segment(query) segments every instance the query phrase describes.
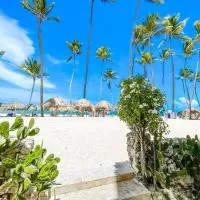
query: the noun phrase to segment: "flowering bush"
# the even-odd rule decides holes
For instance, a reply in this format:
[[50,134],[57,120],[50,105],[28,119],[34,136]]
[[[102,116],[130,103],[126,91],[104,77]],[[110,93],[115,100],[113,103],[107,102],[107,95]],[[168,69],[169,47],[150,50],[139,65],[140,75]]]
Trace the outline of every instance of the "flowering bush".
[[141,76],[135,76],[137,77],[132,77],[127,80],[122,81],[121,86],[121,94],[119,104],[119,115],[121,119],[128,123],[128,125],[132,128],[136,126],[142,127],[143,128],[147,128],[153,122],[159,118],[160,114],[163,110],[163,109],[165,102],[165,98],[163,94],[145,79]]
[[[154,181],[154,187],[156,184],[155,175],[157,170],[159,172],[160,163],[162,163],[163,156],[160,152],[160,144],[163,134],[166,130],[165,124],[160,116],[161,112],[164,110],[165,100],[165,96],[149,82],[145,78],[141,76],[135,76],[137,77],[132,77],[127,80],[122,81],[121,86],[121,94],[119,104],[119,115],[120,119],[126,122],[129,126],[132,131],[133,137],[136,142],[135,152],[136,151],[140,153],[138,160],[137,160],[136,155],[133,162],[133,164],[138,166],[139,172],[141,175],[142,181],[145,183],[149,177],[153,177]],[[151,158],[147,157],[148,147],[151,151],[151,139],[153,136],[153,145],[152,154],[153,154]],[[149,170],[154,172],[149,176],[148,173],[148,165],[149,159],[152,162],[153,170]],[[157,160],[158,156],[160,159],[159,163]]]

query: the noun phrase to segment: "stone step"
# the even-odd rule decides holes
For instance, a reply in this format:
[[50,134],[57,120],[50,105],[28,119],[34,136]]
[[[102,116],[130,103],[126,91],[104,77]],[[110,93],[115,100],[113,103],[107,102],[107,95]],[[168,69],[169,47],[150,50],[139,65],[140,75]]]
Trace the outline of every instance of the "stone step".
[[74,192],[68,193],[61,195],[56,195],[55,194],[54,199],[59,200],[151,200],[151,193],[140,183],[136,180],[132,180],[112,183],[105,185],[101,186]]
[[83,171],[74,173],[71,174],[71,177],[68,177],[68,181],[65,183],[63,183],[59,186],[55,187],[51,190],[54,195],[59,195],[78,191],[91,188],[109,184],[114,183],[130,180],[132,180],[135,176],[129,164],[129,162],[121,162],[123,163],[118,163],[111,167],[104,168],[104,169],[100,168],[95,170],[91,170],[84,172]]

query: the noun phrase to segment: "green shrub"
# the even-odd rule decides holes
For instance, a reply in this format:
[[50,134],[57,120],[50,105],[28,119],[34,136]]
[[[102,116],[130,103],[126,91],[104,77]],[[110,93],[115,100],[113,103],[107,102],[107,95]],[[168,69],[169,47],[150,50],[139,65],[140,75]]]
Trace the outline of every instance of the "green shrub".
[[46,149],[39,145],[35,146],[32,145],[29,147],[26,146],[26,140],[30,137],[32,137],[38,134],[40,130],[38,128],[34,128],[34,119],[31,119],[28,126],[24,126],[23,118],[17,117],[11,126],[7,121],[0,123],[0,192],[4,199],[8,199],[10,195],[15,200],[26,199],[28,192],[36,192],[38,200],[40,193],[50,188],[58,175],[57,165],[61,160],[52,154],[46,156]]

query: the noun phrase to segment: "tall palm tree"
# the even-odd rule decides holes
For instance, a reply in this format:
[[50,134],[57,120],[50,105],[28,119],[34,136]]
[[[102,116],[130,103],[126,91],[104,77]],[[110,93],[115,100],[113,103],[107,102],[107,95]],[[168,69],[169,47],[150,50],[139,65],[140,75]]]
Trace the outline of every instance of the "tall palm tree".
[[163,28],[160,33],[165,33],[167,37],[168,36],[170,52],[171,61],[172,73],[172,112],[174,112],[175,93],[175,68],[174,61],[173,48],[172,43],[173,39],[184,39],[183,35],[182,37],[183,28],[185,27],[187,20],[187,19],[180,21],[179,20],[180,16],[177,14],[178,15],[169,16],[165,17],[162,22]]
[[78,40],[74,40],[73,42],[67,42],[67,46],[71,52],[73,54],[69,56],[67,60],[69,62],[72,58],[73,60],[73,70],[72,75],[70,80],[69,89],[69,97],[71,102],[72,98],[72,85],[74,77],[76,66],[76,57],[82,53],[81,49],[82,45]]
[[[144,28],[145,26],[145,39],[144,43],[147,43],[149,46],[149,51],[151,55],[152,53],[153,37],[159,34],[158,28],[159,28],[160,23],[158,21],[159,17],[157,13],[155,14],[149,14],[146,19],[144,23],[143,24]],[[151,66],[152,76],[152,81],[154,84],[154,71],[152,63],[149,65]]]
[[107,83],[107,86],[109,90],[111,95],[112,103],[113,105],[113,97],[111,84],[112,80],[113,80],[117,78],[117,74],[116,73],[113,69],[110,68],[108,69],[104,72],[104,79]]
[[163,89],[165,86],[165,61],[169,59],[170,57],[170,49],[166,48],[165,50],[164,48],[160,54],[160,59],[162,63],[162,79]]
[[139,52],[140,50],[139,48],[141,44],[144,45],[142,44],[145,38],[145,34],[144,36],[145,31],[145,27],[142,25],[136,25],[134,30],[133,32],[134,38],[132,42],[132,45],[134,45],[133,54],[132,64],[131,67],[130,71],[131,71],[130,75],[133,75],[134,71],[135,63],[136,56],[136,52]]
[[18,67],[28,75],[31,76],[33,81],[30,97],[28,104],[29,107],[31,104],[31,102],[34,91],[36,79],[40,77],[40,75],[41,65],[36,61],[38,60],[28,58],[28,59],[25,60],[24,64]]
[[[133,52],[132,54],[133,50],[133,48],[134,34],[131,34],[130,46],[129,59],[129,67],[128,65],[129,76],[131,75],[133,70],[132,71],[133,66],[132,66],[134,63],[133,54],[132,56]],[[137,0],[136,6],[135,9],[135,13],[133,17],[133,26],[132,30],[134,30],[136,25],[138,16],[141,3],[141,0]],[[163,4],[164,2],[164,0],[146,0],[149,2],[159,4]]]
[[[90,24],[88,36],[87,50],[86,57],[86,61],[85,76],[84,83],[83,94],[83,98],[86,98],[87,92],[87,85],[88,77],[89,65],[90,55],[91,41],[92,37],[93,25],[93,20],[94,10],[94,6],[95,0],[91,0],[90,15]],[[116,2],[116,0],[99,0],[103,3],[112,3]]]
[[43,53],[42,38],[41,25],[44,21],[48,20],[59,21],[59,18],[57,17],[51,17],[49,16],[55,5],[55,3],[51,3],[51,4],[47,6],[46,4],[46,0],[22,0],[21,3],[23,8],[27,10],[36,16],[37,20],[38,39],[39,48],[40,52],[40,56],[41,70],[40,75],[41,79],[40,90],[40,98],[41,114],[42,118],[44,116],[43,105],[43,80],[44,64]]
[[136,61],[138,62],[138,63],[142,65],[143,65],[144,71],[144,77],[147,78],[148,76],[147,71],[147,67],[146,69],[147,65],[150,65],[156,61],[156,58],[152,56],[153,55],[149,52],[142,52],[141,57],[141,59]]
[[97,49],[96,53],[96,57],[101,60],[102,64],[101,63],[101,68],[100,83],[100,98],[102,94],[102,90],[103,74],[103,67],[105,62],[107,61],[111,62],[112,61],[111,56],[111,54],[108,48],[104,47],[101,47]]

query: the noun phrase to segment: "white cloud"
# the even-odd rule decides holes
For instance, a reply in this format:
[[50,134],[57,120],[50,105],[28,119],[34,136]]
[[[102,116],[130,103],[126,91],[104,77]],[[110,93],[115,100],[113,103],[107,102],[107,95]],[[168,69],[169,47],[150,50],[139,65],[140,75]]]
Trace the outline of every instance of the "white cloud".
[[5,51],[5,53],[4,58],[12,63],[16,64],[17,65],[21,64],[26,58],[34,54],[34,49],[32,40],[28,37],[28,32],[19,26],[17,21],[6,16],[1,13],[0,14],[0,25],[1,23],[0,30],[0,46],[1,50]]
[[[32,79],[29,77],[25,75],[23,75],[14,71],[9,70],[2,61],[1,63],[0,61],[0,79],[8,82],[22,88],[29,89],[31,88],[32,84]],[[46,79],[44,79],[44,86],[45,88],[49,88],[51,89],[55,88],[55,85],[51,83]],[[40,85],[39,80],[37,80],[36,83],[36,87]]]
[[[9,61],[7,62],[0,61],[0,79],[7,82],[15,85],[22,88],[28,89],[31,87],[32,83],[32,79],[24,74],[23,72],[19,72],[15,71],[14,70],[13,66],[19,65],[23,63],[25,59],[33,55],[35,51],[33,45],[33,41],[29,38],[28,33],[27,31],[20,27],[17,20],[10,18],[6,16],[0,12],[0,50],[1,50],[5,51],[5,55],[3,57],[4,60]],[[55,85],[51,83],[47,80],[45,79],[44,83],[44,87],[49,88],[55,88]],[[37,82],[35,86],[39,86],[39,82]]]
[[[188,102],[189,103],[188,99],[187,99],[184,97],[180,97],[177,102],[176,100],[175,103],[179,108],[183,108],[187,107]],[[192,101],[192,107],[194,107],[198,106],[198,102],[194,99]]]
[[61,60],[57,59],[54,57],[48,54],[46,56],[49,62],[55,65],[59,65],[67,62],[65,61],[67,60]]
[[[25,103],[26,105],[28,101],[30,96],[30,90],[24,89],[14,88],[0,87],[0,102],[5,102],[18,101]],[[32,103],[37,104],[39,104],[40,100],[40,93],[37,91],[33,93]],[[44,99],[46,100],[52,97],[57,96],[56,94],[52,93],[44,93]]]

